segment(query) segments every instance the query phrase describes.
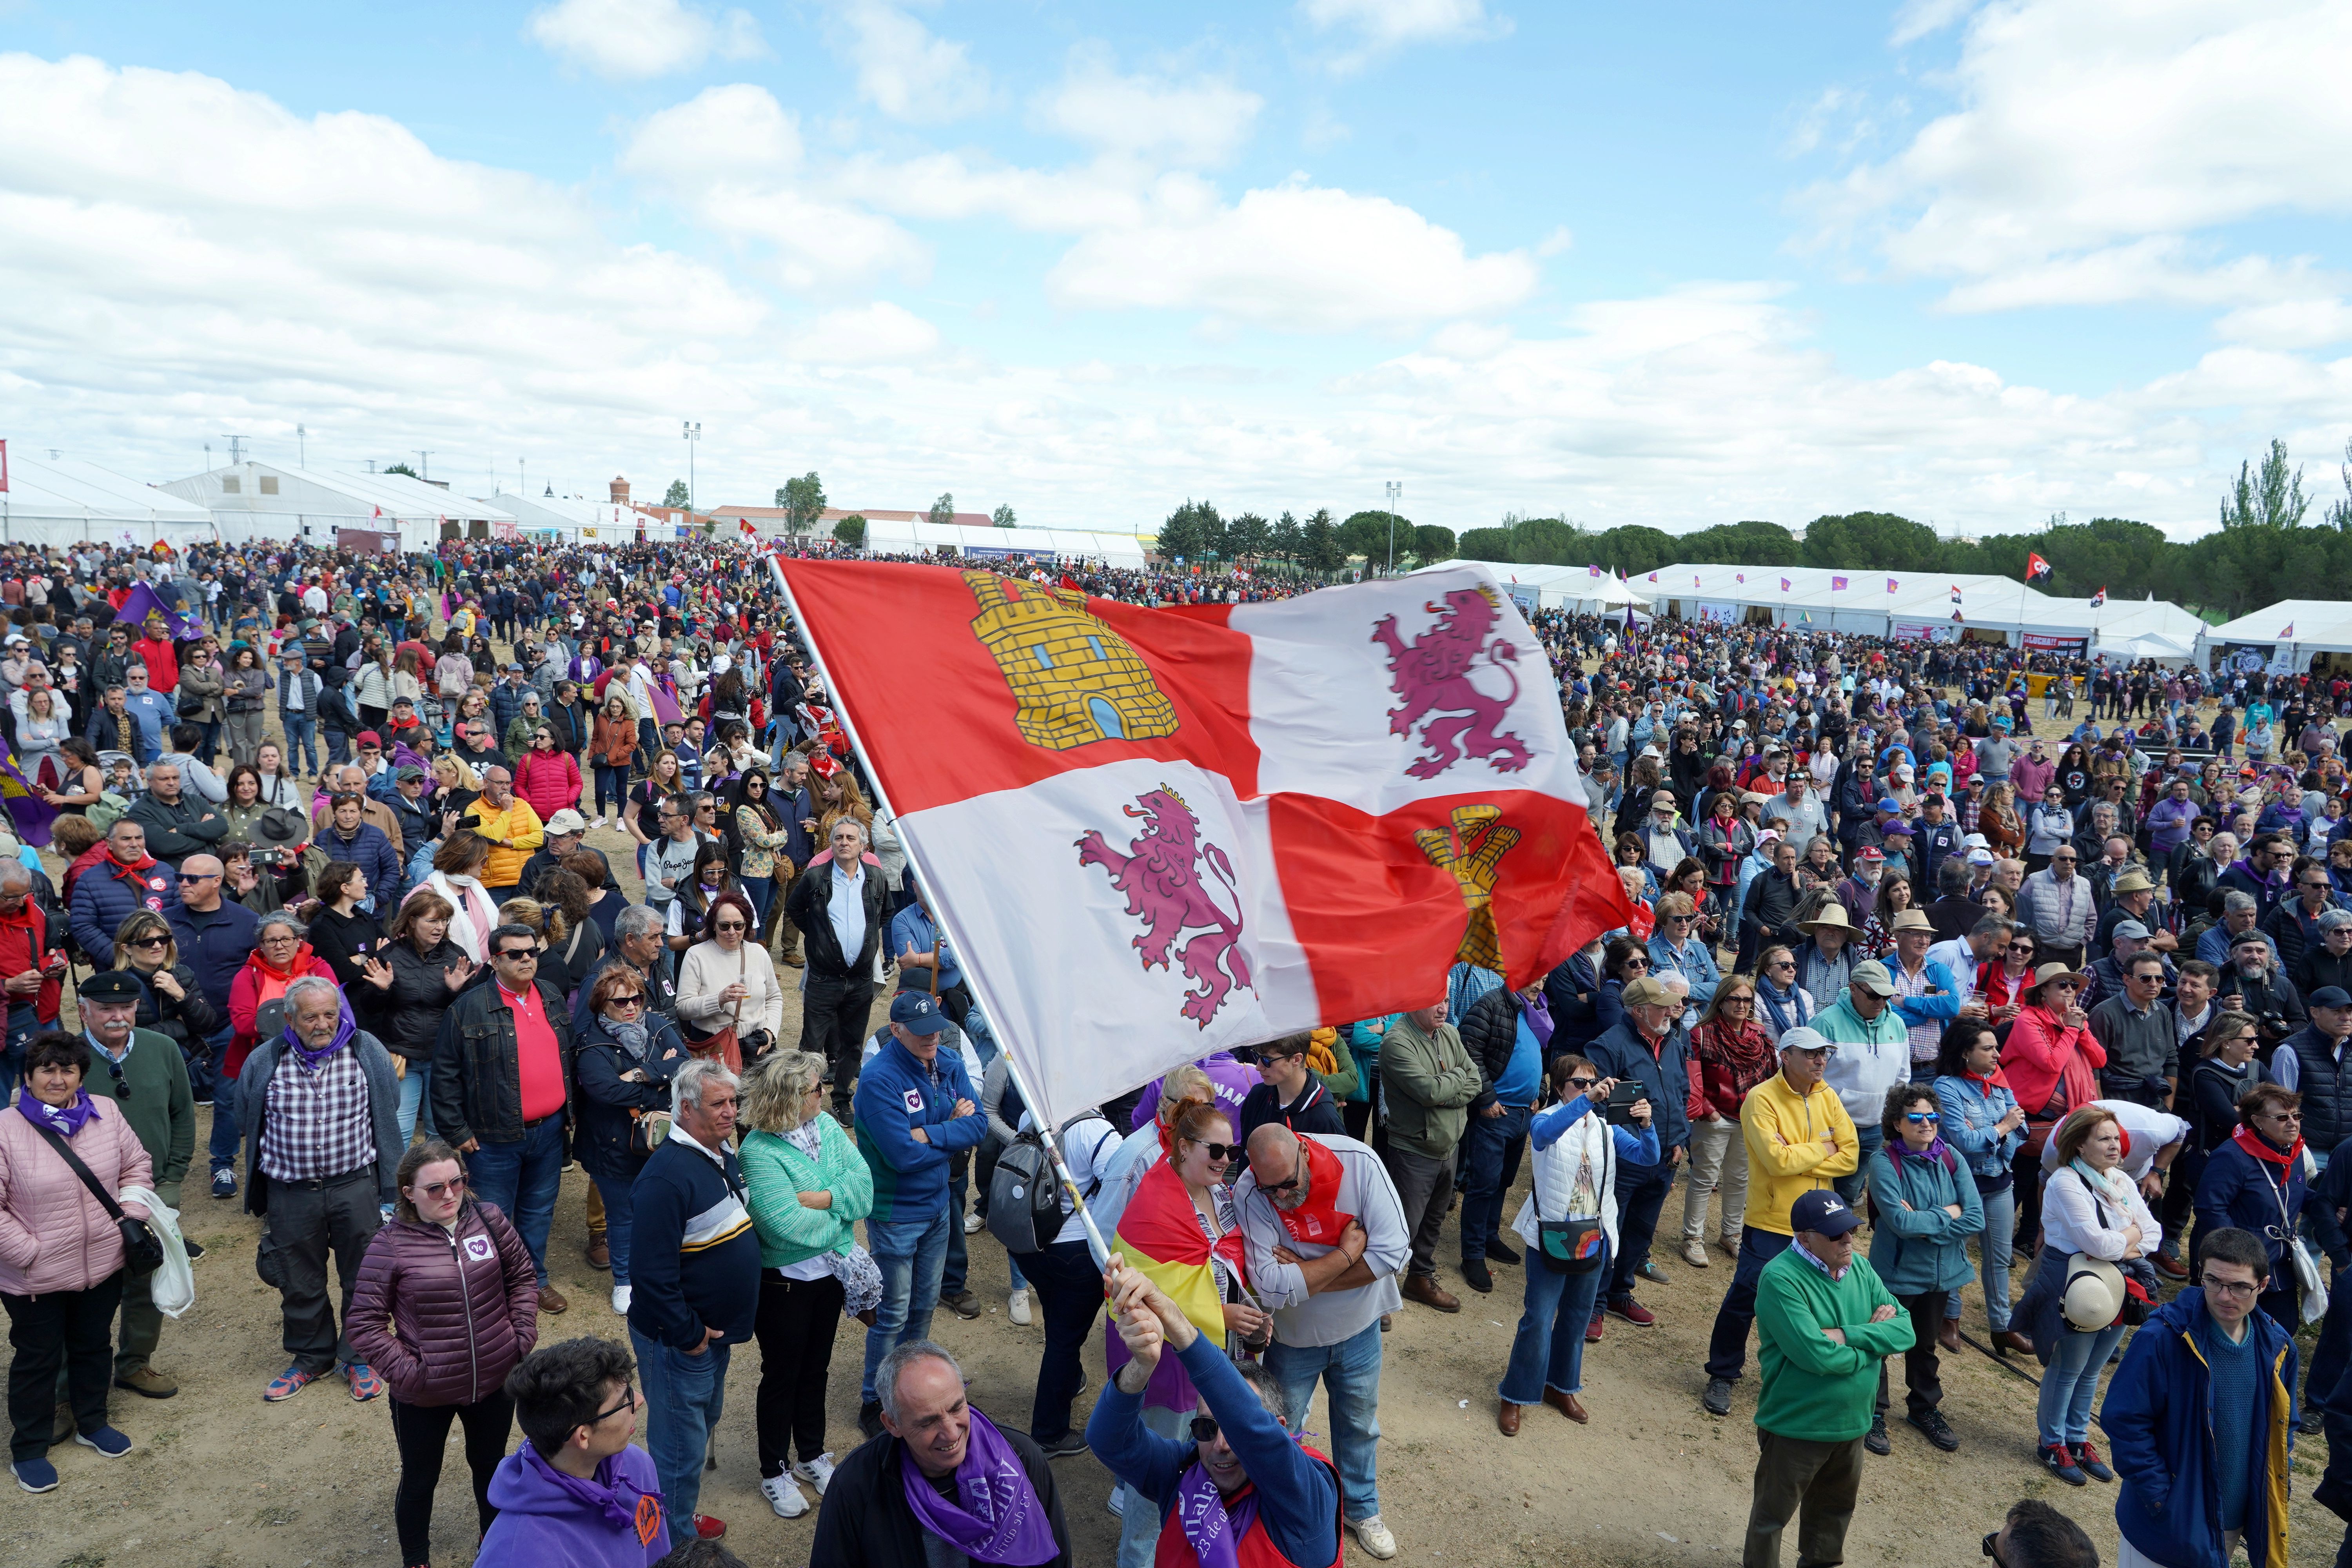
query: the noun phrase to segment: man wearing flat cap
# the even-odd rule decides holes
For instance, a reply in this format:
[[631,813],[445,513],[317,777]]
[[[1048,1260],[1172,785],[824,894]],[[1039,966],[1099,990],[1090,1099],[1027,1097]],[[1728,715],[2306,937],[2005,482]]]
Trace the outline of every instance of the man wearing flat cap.
[[[114,1095],[115,1104],[150,1157],[156,1194],[169,1207],[180,1208],[182,1186],[195,1147],[195,1120],[192,1087],[179,1046],[165,1035],[133,1027],[145,986],[127,969],[99,971],[79,988],[79,1013],[93,1058],[90,1086],[93,1096]],[[169,1398],[178,1391],[176,1381],[152,1370],[150,1360],[160,1341],[163,1320],[152,1296],[152,1273],[124,1275],[115,1384],[151,1399]]]

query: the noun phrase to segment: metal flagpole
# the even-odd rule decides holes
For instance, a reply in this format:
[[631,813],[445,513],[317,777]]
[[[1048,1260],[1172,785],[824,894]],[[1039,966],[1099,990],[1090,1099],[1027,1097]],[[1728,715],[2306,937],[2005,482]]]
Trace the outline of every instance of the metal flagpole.
[[[838,716],[853,743],[869,761],[868,773],[877,798],[898,824],[909,865],[922,889],[934,919],[946,922],[949,907],[933,894],[915,842],[890,800],[871,751],[864,745],[855,720],[801,611],[788,577],[777,573],[793,620],[797,623]],[[998,1044],[1005,1058],[1009,1075],[1043,1130],[1042,1142],[1056,1175],[1074,1204],[1074,1211],[1087,1231],[1090,1250],[1098,1267],[1108,1268],[1112,1253],[1078,1186],[1067,1168],[1058,1143],[1059,1125],[1043,1115],[1044,1101],[1034,1091],[1002,1033]],[[964,973],[994,1031],[1002,1027],[996,1021],[1007,1016],[996,1007],[991,984],[983,980],[977,966],[969,966]]]

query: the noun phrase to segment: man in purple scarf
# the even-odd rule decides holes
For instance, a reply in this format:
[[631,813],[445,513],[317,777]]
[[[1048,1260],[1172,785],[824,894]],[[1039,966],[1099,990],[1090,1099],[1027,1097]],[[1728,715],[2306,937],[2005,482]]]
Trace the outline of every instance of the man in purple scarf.
[[500,1463],[489,1485],[489,1500],[499,1513],[483,1540],[475,1568],[530,1568],[558,1563],[585,1568],[649,1568],[670,1550],[658,1475],[647,1451],[633,1444],[644,1400],[634,1385],[635,1366],[628,1351],[612,1341],[583,1338],[536,1350],[511,1372],[505,1386],[527,1441]]
[[[1118,1478],[1158,1507],[1162,1524],[1157,1561],[1201,1568],[1331,1568],[1340,1560],[1339,1479],[1332,1463],[1291,1436],[1280,1384],[1255,1365],[1244,1373],[1139,1271],[1121,1268],[1105,1278],[1112,1292],[1113,1320],[1131,1357],[1096,1405],[1087,1428],[1089,1446]],[[1172,1349],[1201,1394],[1188,1440],[1158,1436],[1142,1425],[1141,1393],[1162,1355]]]
[[1002,1429],[967,1402],[961,1369],[946,1349],[919,1339],[899,1344],[877,1365],[875,1382],[884,1430],[841,1462],[824,1490],[810,1561],[816,1563],[856,1563],[862,1568],[1068,1568],[1075,1562],[1049,1460],[1024,1431]]

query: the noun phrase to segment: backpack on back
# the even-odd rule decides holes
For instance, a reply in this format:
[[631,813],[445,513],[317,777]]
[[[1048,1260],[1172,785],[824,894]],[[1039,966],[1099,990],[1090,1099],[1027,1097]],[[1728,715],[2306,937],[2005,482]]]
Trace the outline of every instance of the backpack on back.
[[[1033,1129],[1024,1131],[998,1155],[990,1187],[987,1229],[1010,1253],[1019,1254],[1041,1251],[1057,1237],[1064,1222],[1060,1182],[1040,1133]],[[1101,1187],[1099,1174],[1088,1183],[1083,1196],[1090,1200]],[[1106,1141],[1117,1142],[1118,1135],[1105,1120]],[[1081,1120],[1105,1121],[1097,1112]],[[1102,1145],[1098,1142],[1095,1152],[1099,1159]]]

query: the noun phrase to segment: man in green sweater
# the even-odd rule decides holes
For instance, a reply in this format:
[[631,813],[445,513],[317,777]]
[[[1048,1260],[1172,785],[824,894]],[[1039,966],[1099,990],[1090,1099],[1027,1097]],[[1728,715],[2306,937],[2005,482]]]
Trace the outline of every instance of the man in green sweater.
[[[184,1058],[174,1041],[163,1034],[133,1027],[143,985],[127,971],[110,970],[97,973],[79,988],[79,1012],[94,1057],[92,1095],[114,1095],[115,1104],[150,1156],[156,1194],[173,1210],[180,1206],[181,1188],[194,1149],[195,1121],[192,1089]],[[116,1385],[150,1398],[169,1398],[179,1391],[175,1381],[152,1368],[150,1359],[160,1340],[163,1318],[152,1297],[152,1274],[126,1275],[121,1298],[120,1341],[115,1371]]]
[[1384,1160],[1412,1234],[1408,1272],[1401,1289],[1403,1297],[1448,1313],[1460,1311],[1459,1300],[1436,1282],[1434,1249],[1451,1206],[1456,1148],[1467,1125],[1468,1107],[1483,1089],[1484,1078],[1447,1017],[1443,995],[1433,1006],[1403,1013],[1387,1032],[1380,1054],[1381,1089],[1387,1110],[1389,1142]]
[[1780,1568],[1781,1532],[1791,1517],[1800,1517],[1799,1568],[1839,1563],[1862,1477],[1864,1436],[1872,1424],[1879,1366],[1885,1357],[1911,1348],[1914,1336],[1910,1321],[1853,1242],[1861,1217],[1833,1191],[1817,1189],[1800,1194],[1790,1212],[1792,1244],[1765,1266],[1757,1287],[1756,1317],[1760,1341],[1761,1393],[1756,1418],[1761,1449],[1743,1557],[1743,1568]]

